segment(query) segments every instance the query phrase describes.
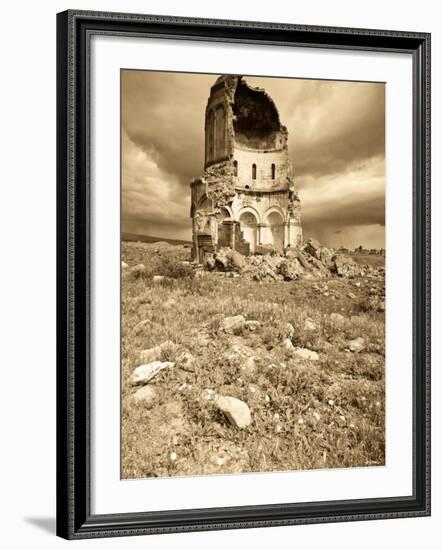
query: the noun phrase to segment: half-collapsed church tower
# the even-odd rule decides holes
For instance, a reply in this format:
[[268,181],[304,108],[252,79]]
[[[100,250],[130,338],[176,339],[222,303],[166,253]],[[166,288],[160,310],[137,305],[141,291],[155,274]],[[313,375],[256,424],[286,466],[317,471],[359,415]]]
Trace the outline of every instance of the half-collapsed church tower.
[[260,245],[272,244],[279,252],[289,245],[293,247],[302,243],[302,231],[300,215],[300,202],[293,182],[292,167],[288,157],[288,133],[286,127],[281,124],[276,106],[264,89],[250,87],[241,76],[222,75],[211,88],[205,115],[205,170],[202,176],[191,181],[191,215],[193,223],[193,259],[202,263],[205,253],[212,253],[222,247],[230,247],[248,256],[259,250]]

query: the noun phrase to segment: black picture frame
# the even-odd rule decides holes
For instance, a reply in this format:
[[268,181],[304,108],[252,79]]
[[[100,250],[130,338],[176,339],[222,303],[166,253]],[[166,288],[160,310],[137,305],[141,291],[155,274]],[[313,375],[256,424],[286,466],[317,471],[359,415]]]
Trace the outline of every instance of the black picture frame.
[[[57,535],[68,539],[259,527],[327,522],[398,518],[430,515],[430,35],[426,33],[325,27],[270,23],[219,20],[68,10],[57,15],[57,345]],[[389,52],[410,53],[413,60],[413,368],[413,496],[372,499],[243,506],[238,507],[92,515],[90,509],[90,299],[89,168],[89,86],[90,37],[95,34],[162,37],[166,39],[218,41]]]

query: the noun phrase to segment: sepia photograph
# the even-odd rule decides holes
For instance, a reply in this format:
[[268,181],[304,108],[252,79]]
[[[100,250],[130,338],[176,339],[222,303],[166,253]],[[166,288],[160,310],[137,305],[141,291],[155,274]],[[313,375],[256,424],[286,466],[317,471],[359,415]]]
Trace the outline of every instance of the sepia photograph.
[[383,467],[385,461],[385,83],[281,78],[251,75],[182,73],[121,69],[121,479],[136,479],[158,477],[238,474],[321,469]]

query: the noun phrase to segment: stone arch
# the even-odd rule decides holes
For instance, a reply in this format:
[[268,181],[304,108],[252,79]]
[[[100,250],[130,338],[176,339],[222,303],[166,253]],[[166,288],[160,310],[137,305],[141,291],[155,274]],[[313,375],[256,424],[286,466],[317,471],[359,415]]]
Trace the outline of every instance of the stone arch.
[[226,205],[223,205],[219,210],[219,211],[216,216],[217,220],[220,222],[227,220],[233,220],[233,213],[230,207]]
[[258,244],[258,232],[259,216],[257,212],[250,207],[246,207],[240,211],[238,217],[243,235],[244,239],[249,243],[250,247],[250,252],[254,253],[256,245]]
[[275,206],[268,209],[265,215],[265,221],[267,225],[268,223],[267,239],[277,250],[283,252],[284,247],[285,220],[283,210]]
[[277,205],[273,205],[268,208],[265,212],[263,217],[263,221],[268,224],[268,216],[274,212],[279,214],[282,218],[283,222],[287,221],[286,220],[286,217],[283,209]]

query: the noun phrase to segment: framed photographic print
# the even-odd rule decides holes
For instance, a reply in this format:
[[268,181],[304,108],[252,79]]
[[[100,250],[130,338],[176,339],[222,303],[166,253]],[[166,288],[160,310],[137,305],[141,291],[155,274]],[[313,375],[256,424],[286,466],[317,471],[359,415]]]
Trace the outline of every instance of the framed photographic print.
[[58,335],[57,400],[57,534],[68,539],[422,516],[430,514],[430,37],[427,33],[321,27],[67,10],[57,16]]

